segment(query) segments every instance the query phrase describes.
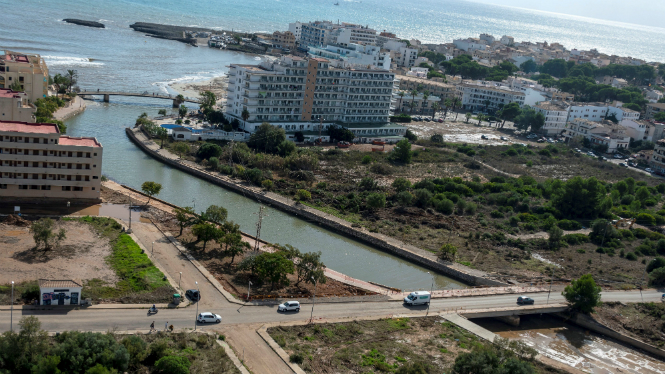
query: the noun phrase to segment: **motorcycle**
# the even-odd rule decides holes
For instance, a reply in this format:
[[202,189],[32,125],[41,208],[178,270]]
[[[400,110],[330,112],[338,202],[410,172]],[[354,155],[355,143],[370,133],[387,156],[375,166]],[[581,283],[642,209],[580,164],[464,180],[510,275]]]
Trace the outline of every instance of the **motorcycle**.
[[158,309],[156,308],[152,308],[151,306],[148,311],[148,315],[156,314],[158,311]]

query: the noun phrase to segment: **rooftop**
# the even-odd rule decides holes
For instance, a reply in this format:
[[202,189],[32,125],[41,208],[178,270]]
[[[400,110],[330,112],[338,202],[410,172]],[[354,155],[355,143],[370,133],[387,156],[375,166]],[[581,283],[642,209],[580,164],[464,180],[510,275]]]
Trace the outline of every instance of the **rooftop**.
[[569,107],[568,105],[563,103],[558,102],[544,101],[546,102],[541,102],[533,106],[544,110],[562,111],[566,111]]
[[665,110],[665,103],[650,103],[646,105],[649,106],[657,108],[663,110]]
[[61,136],[59,139],[59,144],[62,145],[80,146],[91,147],[101,147],[101,145],[95,138],[81,137],[77,137]]
[[57,280],[39,279],[38,283],[40,288],[76,288],[84,286],[80,280]]
[[0,121],[0,131],[3,132],[31,133],[52,134],[58,134],[59,132],[58,126],[56,124],[46,123],[32,123],[20,122]]
[[0,88],[0,97],[10,98],[19,97],[20,97],[21,94],[25,95],[25,93],[21,92],[14,91],[10,89],[4,88]]

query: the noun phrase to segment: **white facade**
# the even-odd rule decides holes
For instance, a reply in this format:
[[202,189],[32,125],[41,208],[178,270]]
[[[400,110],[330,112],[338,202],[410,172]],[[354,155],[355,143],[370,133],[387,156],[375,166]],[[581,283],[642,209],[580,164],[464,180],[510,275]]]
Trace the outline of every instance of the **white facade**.
[[484,34],[480,34],[480,39],[485,41],[489,44],[495,43],[496,39],[493,35],[483,33]]
[[415,62],[418,56],[418,50],[414,48],[409,48],[405,42],[395,40],[391,40],[384,44],[383,48],[389,50],[392,60],[397,66],[409,68],[415,65]]
[[511,45],[515,44],[514,38],[513,37],[504,35],[500,40],[501,43],[505,45]]
[[513,102],[519,103],[520,107],[524,105],[526,94],[520,91],[516,91],[504,86],[500,86],[487,82],[469,83],[471,82],[463,82],[457,86],[457,97],[461,100],[462,105],[465,109],[474,110],[498,110],[501,104],[505,106]]
[[647,122],[638,120],[624,119],[618,123],[625,128],[627,133],[632,139],[637,140],[646,140],[648,132],[649,125]]
[[296,22],[294,23],[289,23],[289,30],[295,37],[297,42],[301,38],[302,24],[301,22]]
[[40,305],[80,305],[81,303],[82,282],[78,280],[51,280],[41,279],[38,281],[40,290]]
[[427,78],[427,77],[429,70],[428,68],[414,67],[412,67],[409,72],[406,73],[407,76],[411,76],[419,78]]
[[[329,45],[325,47],[318,47],[308,46],[308,55],[314,57],[322,57],[331,60],[331,65],[339,67],[349,66],[366,67],[371,66],[389,71],[391,62],[390,54],[386,52],[381,52],[380,48],[376,46],[355,44],[351,43],[347,48],[335,45]],[[344,62],[340,64],[336,61]]]
[[532,107],[536,112],[542,113],[545,118],[545,123],[541,131],[549,135],[554,135],[561,134],[566,128],[566,122],[567,122],[569,106],[563,102],[542,102]]
[[583,118],[577,118],[567,124],[567,128],[564,136],[568,139],[581,136],[590,140],[593,145],[607,145],[608,149],[607,153],[613,153],[620,149],[627,149],[630,141],[630,137],[627,133],[625,128],[610,121],[605,120],[601,123]]
[[468,38],[466,39],[457,39],[453,40],[453,44],[459,49],[465,51],[482,50],[486,50],[487,46],[484,42],[479,39]]
[[627,120],[639,120],[640,116],[639,112],[629,109],[617,106],[609,106],[607,115],[615,115],[618,121]]
[[347,46],[351,44],[355,44],[376,45],[376,31],[372,29],[358,25],[347,24],[343,24],[343,27],[338,29],[333,33],[333,37],[336,38],[336,44]]
[[568,122],[572,121],[578,118],[585,119],[597,122],[603,120],[606,116],[608,111],[608,107],[603,103],[573,103],[569,111]]
[[659,100],[663,98],[663,93],[659,91],[655,90],[650,90],[645,93],[646,98],[652,103],[656,103]]
[[[295,131],[308,130],[308,126],[318,126],[319,120],[340,123],[389,123],[389,112],[394,83],[394,74],[386,70],[372,69],[336,68],[331,66],[328,60],[320,58],[305,59],[293,56],[283,56],[279,61],[264,61],[259,65],[248,65],[232,64],[229,71],[229,81],[225,114],[239,120],[243,130],[251,132],[263,122],[279,122],[284,124],[287,131]],[[246,122],[242,118],[242,113],[246,108],[250,115]]]

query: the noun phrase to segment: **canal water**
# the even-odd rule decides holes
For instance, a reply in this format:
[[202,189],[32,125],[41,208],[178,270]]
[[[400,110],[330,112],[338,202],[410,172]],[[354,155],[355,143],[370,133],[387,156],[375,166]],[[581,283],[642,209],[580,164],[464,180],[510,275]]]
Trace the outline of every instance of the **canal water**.
[[[144,181],[155,181],[163,185],[159,198],[180,206],[195,206],[197,211],[202,211],[212,204],[222,206],[229,210],[229,219],[238,223],[243,231],[254,235],[260,205],[257,200],[232,192],[163,164],[145,154],[126,137],[124,128],[132,125],[137,117],[143,112],[156,116],[158,110],[168,106],[170,102],[150,102],[145,99],[123,98],[112,98],[111,103],[89,101],[85,112],[67,121],[67,134],[74,136],[96,136],[104,147],[103,164],[103,174],[116,181],[138,189]],[[268,208],[262,223],[261,238],[270,242],[293,245],[303,251],[321,251],[324,263],[330,268],[352,277],[406,290],[429,290],[434,282],[434,289],[450,289],[467,287],[460,283],[440,275],[431,276],[426,269],[310,223],[275,209]]]
[[511,326],[492,318],[480,319],[474,319],[473,322],[504,338],[519,339],[529,345],[543,355],[588,373],[598,374],[621,373],[665,373],[665,363],[653,357],[606,337],[568,323],[555,317],[546,315],[540,315],[521,316],[520,327]]

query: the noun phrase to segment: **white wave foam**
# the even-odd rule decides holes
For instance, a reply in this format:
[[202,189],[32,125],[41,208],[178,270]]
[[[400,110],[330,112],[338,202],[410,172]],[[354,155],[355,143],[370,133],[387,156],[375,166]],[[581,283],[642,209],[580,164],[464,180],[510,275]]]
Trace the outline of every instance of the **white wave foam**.
[[54,56],[46,55],[41,57],[43,57],[49,66],[60,66],[64,65],[69,66],[100,66],[105,65],[103,62],[93,61],[89,58],[78,57],[64,56]]

